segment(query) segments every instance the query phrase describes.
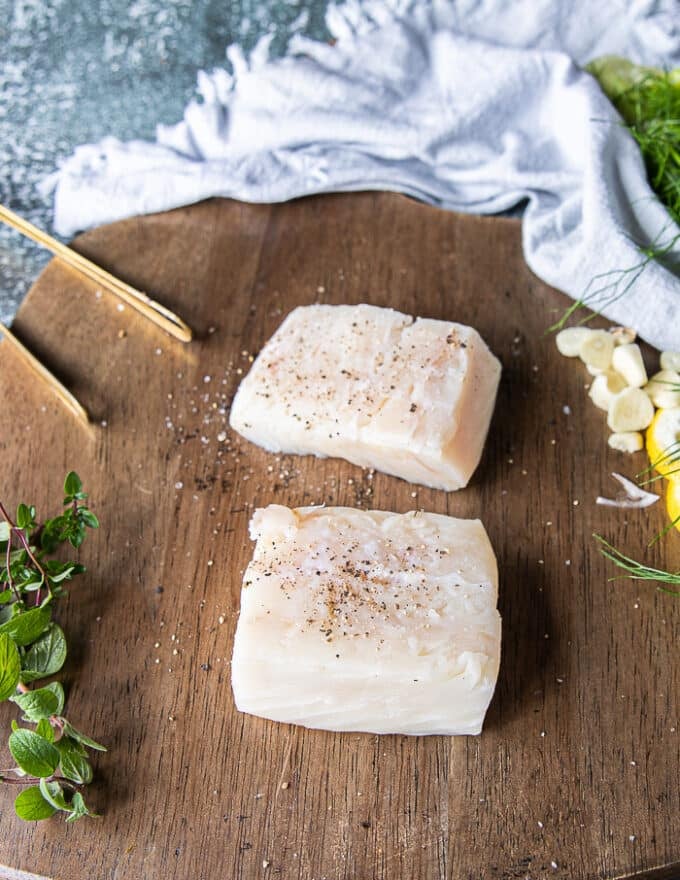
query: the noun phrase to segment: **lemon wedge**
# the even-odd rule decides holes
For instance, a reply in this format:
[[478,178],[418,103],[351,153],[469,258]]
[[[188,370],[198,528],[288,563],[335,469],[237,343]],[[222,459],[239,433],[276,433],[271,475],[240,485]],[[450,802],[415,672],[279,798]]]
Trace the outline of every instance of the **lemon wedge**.
[[666,495],[666,504],[667,512],[671,522],[680,532],[680,480],[676,479],[668,480]]
[[680,406],[658,410],[646,433],[646,450],[652,467],[660,474],[676,482],[680,481]]

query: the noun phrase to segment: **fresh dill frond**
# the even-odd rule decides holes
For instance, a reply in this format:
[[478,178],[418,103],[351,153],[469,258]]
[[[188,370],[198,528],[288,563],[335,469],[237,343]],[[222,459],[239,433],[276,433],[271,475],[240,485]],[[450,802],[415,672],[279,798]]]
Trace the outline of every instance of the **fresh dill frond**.
[[[648,566],[633,559],[612,546],[608,541],[595,532],[593,536],[600,544],[600,551],[604,557],[608,559],[625,572],[625,574],[613,577],[608,580],[615,580],[619,577],[627,577],[634,580],[645,580],[680,587],[680,572],[670,572]],[[658,586],[659,591],[673,595],[680,596],[680,590],[671,590],[664,587]]]
[[[670,476],[680,472],[680,441],[677,441],[664,449],[659,457],[655,460],[646,468],[635,475],[639,485],[642,486]],[[663,468],[663,472],[651,477],[648,475],[657,470]],[[671,470],[665,470],[670,465],[672,466]]]
[[642,80],[614,98],[613,102],[625,121],[627,128],[638,144],[644,159],[650,184],[676,223],[680,224],[680,86],[676,85],[669,74],[647,74]]
[[668,71],[635,65],[625,59],[608,56],[591,62],[586,69],[593,74],[622,117],[625,125],[640,147],[651,186],[676,223],[680,225],[680,70]]
[[651,548],[655,544],[673,530],[680,522],[680,514],[677,517],[669,522],[667,526],[651,539],[647,546]]
[[625,269],[617,269],[595,275],[591,280],[583,295],[568,307],[558,321],[548,327],[546,333],[557,332],[563,329],[574,314],[586,307],[591,312],[579,321],[579,325],[587,323],[602,312],[609,305],[626,295],[650,263],[667,255],[680,239],[680,233],[678,233],[664,243],[659,242],[660,236],[650,245],[636,245],[641,255],[640,261]]
[[[668,226],[680,225],[680,69],[669,71],[636,65],[626,59],[614,56],[605,56],[590,63],[586,68],[597,80],[622,117],[622,125],[628,130],[639,146],[651,188],[667,210],[671,221]],[[680,233],[668,234],[666,226],[651,244],[639,243],[640,260],[627,268],[614,270],[595,276],[582,296],[567,309],[560,319],[550,326],[547,333],[562,330],[573,315],[583,309],[591,310],[579,323],[586,323],[629,292],[650,262],[662,259],[670,253],[680,239]]]

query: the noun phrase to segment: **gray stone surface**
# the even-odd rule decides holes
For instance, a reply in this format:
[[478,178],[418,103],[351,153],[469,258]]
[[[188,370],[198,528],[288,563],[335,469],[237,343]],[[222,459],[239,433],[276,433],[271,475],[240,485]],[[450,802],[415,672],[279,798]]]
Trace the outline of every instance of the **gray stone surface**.
[[[227,45],[238,42],[247,51],[263,33],[274,32],[272,55],[282,54],[292,33],[299,32],[319,39],[327,36],[323,18],[329,0],[242,0],[233,3],[214,0],[35,0],[0,0],[0,201],[52,234],[51,199],[42,197],[35,187],[75,146],[111,135],[124,139],[153,137],[155,124],[178,121],[195,88],[197,70],[228,65],[225,53]],[[49,255],[11,230],[0,226],[0,320],[8,322]]]

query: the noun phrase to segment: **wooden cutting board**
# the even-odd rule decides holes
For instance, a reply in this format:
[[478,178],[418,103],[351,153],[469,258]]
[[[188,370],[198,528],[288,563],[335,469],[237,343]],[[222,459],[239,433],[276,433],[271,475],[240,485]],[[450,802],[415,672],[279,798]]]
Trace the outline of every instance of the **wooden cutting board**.
[[[596,552],[593,530],[657,564],[680,568],[680,535],[673,534],[648,552],[645,543],[664,525],[664,510],[622,512],[595,507],[595,495],[615,492],[611,470],[634,474],[646,462],[607,450],[604,415],[586,399],[584,366],[561,358],[544,330],[568,301],[532,276],[522,260],[519,222],[445,213],[390,193],[323,196],[271,207],[220,201],[114,224],[79,237],[77,249],[179,312],[198,332],[191,346],[175,342],[54,260],[35,283],[15,322],[15,331],[73,391],[96,420],[89,433],[31,375],[6,343],[0,347],[0,497],[10,504],[34,500],[42,511],[57,510],[64,474],[73,467],[81,474],[103,526],[82,548],[88,570],[58,613],[73,648],[63,673],[71,721],[107,744],[89,798],[104,818],[66,826],[58,818],[29,827],[13,816],[13,789],[0,788],[0,875],[84,878],[347,880],[553,878],[677,877],[680,873],[680,709],[679,644],[680,601],[629,581],[608,582],[613,568]],[[368,506],[403,511],[415,508],[484,519],[500,564],[504,645],[499,684],[480,738],[412,738],[309,731],[238,714],[233,707],[229,666],[242,574],[251,550],[247,527],[252,508],[269,502]],[[468,489],[451,495],[362,470],[341,461],[270,455],[236,438],[227,427],[229,401],[253,357],[294,305],[316,302],[373,304],[474,325],[504,362],[503,382],[483,462]],[[0,720],[7,731],[15,707],[3,705]]]

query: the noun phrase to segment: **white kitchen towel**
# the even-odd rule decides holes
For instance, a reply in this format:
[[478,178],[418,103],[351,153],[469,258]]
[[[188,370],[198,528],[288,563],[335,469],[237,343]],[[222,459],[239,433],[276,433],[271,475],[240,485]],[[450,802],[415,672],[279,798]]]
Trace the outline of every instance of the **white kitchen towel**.
[[447,209],[485,214],[503,211],[524,202],[523,243],[526,262],[539,277],[577,299],[583,297],[614,321],[635,327],[641,336],[658,347],[680,350],[680,240],[662,261],[645,263],[638,246],[669,243],[680,232],[648,186],[639,151],[595,81],[577,65],[609,51],[638,62],[668,67],[680,64],[680,20],[677,0],[618,0],[614,2],[527,0],[511,3],[498,0],[351,0],[329,10],[328,24],[337,41],[332,45],[293,37],[287,57],[269,62],[267,39],[248,60],[235,46],[227,51],[234,73],[220,70],[199,74],[200,99],[190,102],[179,125],[158,127],[156,143],[109,140],[79,148],[55,175],[55,227],[64,234],[132,215],[164,210],[218,195],[254,202],[277,202],[312,193],[373,189],[399,191]]

